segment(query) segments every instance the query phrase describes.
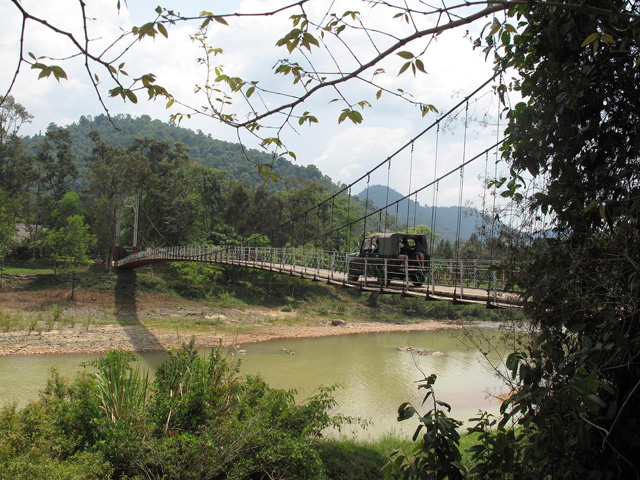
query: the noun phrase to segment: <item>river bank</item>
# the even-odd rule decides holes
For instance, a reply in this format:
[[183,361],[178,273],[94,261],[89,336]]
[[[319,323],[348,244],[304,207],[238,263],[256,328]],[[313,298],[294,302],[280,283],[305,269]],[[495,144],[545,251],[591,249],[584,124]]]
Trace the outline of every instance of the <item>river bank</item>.
[[137,352],[161,351],[178,347],[194,336],[197,348],[206,348],[218,345],[240,347],[245,344],[275,340],[355,334],[406,331],[433,331],[460,327],[452,322],[430,320],[413,324],[391,324],[379,322],[349,322],[335,326],[330,322],[320,322],[316,325],[266,325],[234,329],[222,323],[223,332],[214,327],[200,332],[173,330],[149,327],[142,325],[89,325],[75,324],[52,330],[37,332],[25,330],[18,330],[0,333],[0,355],[23,355],[85,353],[102,353],[112,349]]
[[39,292],[15,291],[0,291],[0,309],[2,324],[0,328],[0,355],[26,355],[80,353],[102,353],[114,348],[135,352],[161,351],[177,347],[194,337],[198,348],[208,348],[216,345],[231,346],[272,340],[400,331],[427,331],[458,328],[457,322],[414,318],[411,322],[378,321],[360,318],[351,321],[347,315],[316,315],[294,310],[284,311],[280,308],[224,308],[176,299],[171,297],[138,293],[134,303],[114,304],[113,296],[106,292],[80,291],[72,302],[68,298],[68,291],[51,289]]

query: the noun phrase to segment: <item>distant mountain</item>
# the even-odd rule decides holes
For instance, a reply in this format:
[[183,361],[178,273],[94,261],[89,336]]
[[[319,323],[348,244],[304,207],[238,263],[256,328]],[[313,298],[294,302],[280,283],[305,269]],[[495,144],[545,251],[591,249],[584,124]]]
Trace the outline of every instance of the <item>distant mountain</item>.
[[[456,241],[458,214],[462,208],[460,231],[460,239],[467,240],[481,225],[481,212],[474,208],[451,206],[447,207],[435,207],[435,224],[434,231],[444,240]],[[421,205],[413,200],[405,199],[398,203],[398,214],[400,223],[406,223],[407,217],[407,208],[409,208],[409,226],[414,226],[414,214],[416,225],[424,225],[431,227],[433,208],[426,205]],[[369,199],[379,208],[385,205],[401,199],[403,195],[389,187],[387,195],[387,186],[373,185],[368,188]],[[367,188],[357,195],[363,201],[367,196]],[[389,213],[395,215],[396,209],[395,205],[388,209]]]
[[[61,128],[69,130],[73,142],[72,149],[77,158],[80,171],[84,167],[85,159],[91,155],[93,144],[88,135],[91,131],[96,130],[107,144],[114,146],[120,145],[126,147],[132,144],[135,139],[144,137],[167,142],[172,145],[179,142],[187,146],[191,157],[205,165],[228,172],[229,176],[242,183],[252,186],[259,186],[263,180],[258,174],[257,169],[253,163],[269,163],[273,160],[269,154],[252,149],[243,150],[241,145],[215,139],[201,131],[196,132],[176,125],[152,119],[148,114],[136,118],[129,115],[118,115],[114,117],[115,128],[105,114],[94,117],[82,116],[78,122]],[[333,185],[330,178],[313,165],[305,166],[297,165],[283,158],[277,158],[274,163],[275,170],[282,179],[312,180],[317,181],[331,189]],[[44,140],[44,134],[24,138],[25,144],[30,148]],[[273,191],[283,187],[283,182],[269,184],[268,188]],[[59,128],[54,123],[48,128]],[[245,157],[245,151],[250,161]]]

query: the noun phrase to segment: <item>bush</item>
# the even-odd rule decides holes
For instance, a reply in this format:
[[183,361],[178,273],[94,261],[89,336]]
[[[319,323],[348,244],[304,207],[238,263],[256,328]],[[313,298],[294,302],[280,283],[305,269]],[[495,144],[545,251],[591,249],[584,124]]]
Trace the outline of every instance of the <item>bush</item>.
[[65,380],[54,370],[40,399],[19,410],[15,405],[0,410],[0,478],[171,478],[190,479],[213,478],[263,478],[326,479],[325,469],[316,443],[323,429],[351,420],[328,413],[335,405],[331,389],[323,389],[300,405],[295,402],[294,392],[272,389],[259,377],[240,378],[236,365],[229,363],[219,349],[213,349],[207,357],[200,356],[192,343],[171,354],[150,384],[136,366],[133,354],[114,351],[94,362],[71,381]]

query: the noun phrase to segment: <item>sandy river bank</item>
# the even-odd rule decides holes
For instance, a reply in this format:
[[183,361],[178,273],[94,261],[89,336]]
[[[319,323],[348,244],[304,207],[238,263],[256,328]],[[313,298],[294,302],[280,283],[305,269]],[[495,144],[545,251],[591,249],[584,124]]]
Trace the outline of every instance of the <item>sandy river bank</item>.
[[164,328],[150,328],[140,325],[129,326],[109,325],[86,326],[78,324],[48,331],[37,332],[22,330],[0,332],[0,355],[23,355],[79,353],[98,353],[117,348],[127,351],[139,352],[160,351],[178,347],[194,336],[198,348],[205,348],[220,344],[224,346],[237,345],[281,339],[317,337],[352,334],[400,331],[431,331],[443,329],[458,328],[454,323],[439,321],[426,321],[413,324],[396,324],[372,322],[347,323],[339,326],[334,326],[329,322],[320,322],[316,325],[265,325],[243,328],[236,331],[219,331],[187,332],[174,331]]
[[[37,292],[14,290],[0,291],[0,313],[19,317],[21,322],[8,328],[0,324],[0,356],[9,355],[61,354],[70,353],[101,353],[115,348],[135,352],[159,351],[179,347],[193,336],[198,347],[205,348],[220,344],[228,346],[282,339],[399,331],[427,331],[460,328],[455,322],[427,320],[402,323],[367,321],[360,320],[352,322],[347,319],[342,325],[334,326],[331,318],[304,314],[272,308],[256,307],[248,309],[215,309],[195,303],[168,297],[139,293],[127,302],[114,302],[113,295],[107,292],[79,291],[74,301],[69,301],[66,290],[51,289]],[[58,311],[57,321],[50,321],[57,307]]]

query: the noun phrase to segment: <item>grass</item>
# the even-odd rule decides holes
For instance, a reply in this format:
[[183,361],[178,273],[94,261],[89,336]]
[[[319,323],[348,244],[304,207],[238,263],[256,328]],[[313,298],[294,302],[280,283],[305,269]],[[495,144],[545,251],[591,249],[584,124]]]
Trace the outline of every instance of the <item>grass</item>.
[[[322,459],[328,471],[329,478],[337,480],[361,480],[380,479],[384,477],[382,469],[392,452],[399,448],[409,453],[415,447],[416,443],[390,435],[386,435],[376,441],[366,442],[348,439],[323,439],[319,446]],[[462,456],[462,462],[469,470],[472,466],[471,455],[466,451],[477,442],[478,433],[468,434],[462,433],[459,446]]]
[[402,440],[392,436],[385,436],[374,442],[364,442],[347,439],[325,439],[319,444],[320,454],[327,469],[329,478],[339,480],[367,480],[383,478],[382,468],[393,451],[400,446],[407,449],[413,448],[412,442]]
[[27,330],[29,335],[33,332],[41,333],[43,331],[52,331],[57,325],[59,328],[66,327],[73,327],[75,324],[75,319],[67,315],[63,317],[64,307],[60,305],[53,305],[48,312],[37,312],[17,313],[0,310],[0,330],[5,332],[21,330]]
[[36,260],[36,261],[28,260],[30,261],[6,261],[4,265],[4,275],[18,275],[22,276],[41,275],[53,275],[54,271],[52,263],[48,261],[45,262]]

